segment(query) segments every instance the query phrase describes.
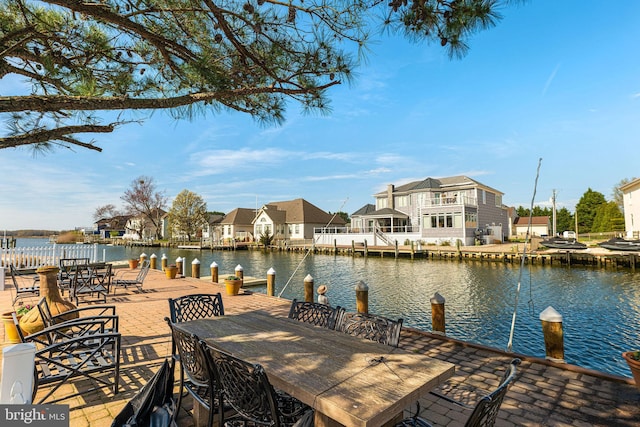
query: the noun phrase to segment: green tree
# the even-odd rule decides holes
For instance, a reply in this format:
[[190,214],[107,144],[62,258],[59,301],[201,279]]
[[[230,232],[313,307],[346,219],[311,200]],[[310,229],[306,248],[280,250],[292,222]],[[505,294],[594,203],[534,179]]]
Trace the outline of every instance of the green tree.
[[293,0],[282,2],[271,0],[222,1],[204,0],[112,0],[90,1],[56,0],[7,0],[0,3],[0,82],[6,77],[19,76],[25,80],[25,92],[0,97],[0,113],[9,130],[0,139],[0,148],[27,146],[39,150],[50,150],[56,147],[81,147],[101,151],[94,141],[82,141],[80,137],[87,134],[108,133],[130,121],[143,121],[135,111],[169,110],[175,119],[188,118],[199,112],[229,109],[248,114],[260,122],[282,123],[288,100],[299,102],[306,111],[329,112],[328,88],[351,79],[375,29],[392,29],[413,40],[440,43],[452,57],[462,57],[468,49],[467,41],[472,34],[495,25],[500,16],[496,11],[509,0]]
[[623,214],[615,201],[610,201],[599,205],[596,209],[596,215],[595,215],[591,231],[596,232],[623,231],[624,229],[624,218]]
[[566,207],[556,210],[556,231],[561,232],[567,230],[571,230],[575,231],[575,224],[574,217]]
[[169,211],[169,222],[171,230],[175,234],[186,235],[188,240],[197,235],[198,231],[202,229],[203,226],[207,224],[207,211],[206,202],[197,194],[185,189],[176,196]]
[[576,213],[578,221],[578,233],[586,233],[591,232],[597,209],[601,205],[606,203],[605,196],[601,193],[588,188],[588,189],[583,195],[576,206]]
[[156,239],[160,239],[161,223],[161,218],[165,213],[164,209],[167,204],[167,198],[163,192],[156,189],[156,185],[153,178],[146,176],[140,176],[132,181],[131,186],[124,194],[121,198],[125,205],[126,212],[134,217],[133,223],[136,227],[136,231],[141,238],[143,237],[143,231],[148,228],[152,229]]

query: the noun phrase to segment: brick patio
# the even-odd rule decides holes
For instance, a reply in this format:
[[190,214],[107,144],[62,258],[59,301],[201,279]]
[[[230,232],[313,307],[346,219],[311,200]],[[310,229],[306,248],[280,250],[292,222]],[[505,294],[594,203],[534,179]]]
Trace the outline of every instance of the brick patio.
[[[290,301],[260,294],[249,294],[232,297],[225,295],[224,286],[203,279],[183,278],[169,281],[162,272],[155,270],[149,273],[142,292],[118,290],[116,295],[111,295],[108,302],[117,306],[122,336],[122,355],[120,393],[114,396],[111,391],[105,388],[60,402],[70,406],[71,427],[110,426],[113,418],[170,355],[171,346],[168,326],[163,319],[169,314],[167,298],[192,293],[223,293],[225,312],[230,314],[255,309],[267,310],[277,316],[286,316]],[[517,355],[523,359],[517,380],[505,398],[496,426],[640,426],[640,394],[631,380],[581,368],[571,365],[555,364],[542,359]],[[514,355],[486,347],[473,345],[404,327],[399,345],[409,351],[418,351],[456,364],[456,374],[452,380],[460,386],[490,390],[496,386],[502,371]],[[463,424],[469,414],[429,395],[421,400],[422,415],[438,426],[454,426]],[[0,293],[0,306],[3,312],[11,309],[11,292],[8,279],[5,290]],[[78,380],[64,386],[64,394],[91,387],[87,382]],[[185,410],[180,410],[179,426],[193,426],[191,418]],[[185,407],[189,407],[191,403],[187,397]],[[37,303],[36,298],[24,302]],[[0,337],[4,343],[3,327]]]

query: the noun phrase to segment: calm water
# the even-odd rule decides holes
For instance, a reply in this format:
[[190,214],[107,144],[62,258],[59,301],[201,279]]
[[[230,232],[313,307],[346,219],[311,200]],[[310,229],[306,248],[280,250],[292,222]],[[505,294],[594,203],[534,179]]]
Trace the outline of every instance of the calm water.
[[[161,248],[133,248],[100,246],[99,257],[111,261],[137,257],[143,252],[158,256],[158,266],[164,253],[172,264],[178,256],[186,258],[187,274],[190,275],[191,262],[196,258],[200,261],[202,275],[208,275],[210,263],[214,261],[219,265],[220,275],[232,273],[237,264],[243,266],[245,276],[264,277],[271,267],[276,270],[276,294],[286,298],[304,298],[303,282],[308,273],[314,278],[316,288],[321,284],[327,285],[330,304],[355,310],[355,283],[362,279],[369,287],[369,311],[393,318],[402,317],[408,326],[431,330],[430,298],[438,291],[446,300],[446,327],[448,336],[504,349],[508,342],[519,276],[519,266],[494,263],[435,261],[369,257],[363,258],[327,255],[309,255],[305,258],[303,253],[265,253],[257,251],[198,251]],[[516,352],[543,357],[546,353],[538,314],[550,305],[563,315],[565,359],[570,363],[619,375],[630,376],[628,368],[621,356],[622,351],[640,348],[638,329],[640,322],[640,273],[621,271],[578,268],[527,266],[523,273],[512,349]],[[19,245],[41,245],[37,240],[26,239],[17,241]],[[266,292],[266,287],[256,287],[253,291]]]

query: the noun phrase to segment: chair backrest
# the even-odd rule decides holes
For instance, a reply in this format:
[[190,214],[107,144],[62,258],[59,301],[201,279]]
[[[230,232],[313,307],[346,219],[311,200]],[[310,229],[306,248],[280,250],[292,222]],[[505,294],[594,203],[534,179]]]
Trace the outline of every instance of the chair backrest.
[[175,298],[169,298],[170,317],[172,322],[181,322],[198,319],[224,315],[224,310],[221,293],[215,294],[193,294]]
[[209,360],[213,362],[215,371],[224,396],[224,401],[228,404],[245,420],[260,424],[278,427],[281,423],[275,392],[262,366],[258,364],[253,364],[233,356],[203,343],[203,348],[209,355]]
[[335,329],[353,336],[355,336],[395,347],[398,346],[403,321],[402,317],[396,321],[380,316],[366,313],[342,312],[338,317]]
[[516,374],[516,367],[521,363],[521,359],[515,358],[510,363],[509,367],[506,371],[498,387],[492,392],[478,401],[464,427],[490,427],[494,425],[502,402],[510,384],[514,382]]
[[46,298],[42,297],[37,304],[37,308],[39,312],[45,328],[53,325],[53,317],[49,308]]
[[144,260],[142,264],[139,272],[136,278],[136,282],[139,284],[143,284],[143,283],[150,268],[150,261],[148,260]]
[[195,385],[205,387],[211,386],[212,379],[209,374],[209,368],[202,350],[200,346],[198,337],[183,331],[175,326],[175,325],[170,319],[165,317],[166,320],[171,330],[173,342],[177,350],[180,357],[180,362],[189,380]]
[[291,305],[288,318],[330,329],[335,329],[337,314],[345,310],[340,307],[333,308],[327,305],[314,302],[298,301],[293,298]]

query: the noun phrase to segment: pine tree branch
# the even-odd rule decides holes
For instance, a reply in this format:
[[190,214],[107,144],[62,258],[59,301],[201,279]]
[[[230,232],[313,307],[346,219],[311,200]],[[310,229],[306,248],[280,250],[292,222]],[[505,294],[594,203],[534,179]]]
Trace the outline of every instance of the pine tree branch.
[[84,143],[68,136],[77,133],[111,133],[115,128],[117,124],[110,124],[108,125],[88,125],[66,126],[53,129],[39,130],[16,136],[0,138],[0,149],[9,148],[14,148],[27,145],[34,145],[53,142],[51,141],[60,140],[75,145],[101,152],[101,148],[89,143]]

